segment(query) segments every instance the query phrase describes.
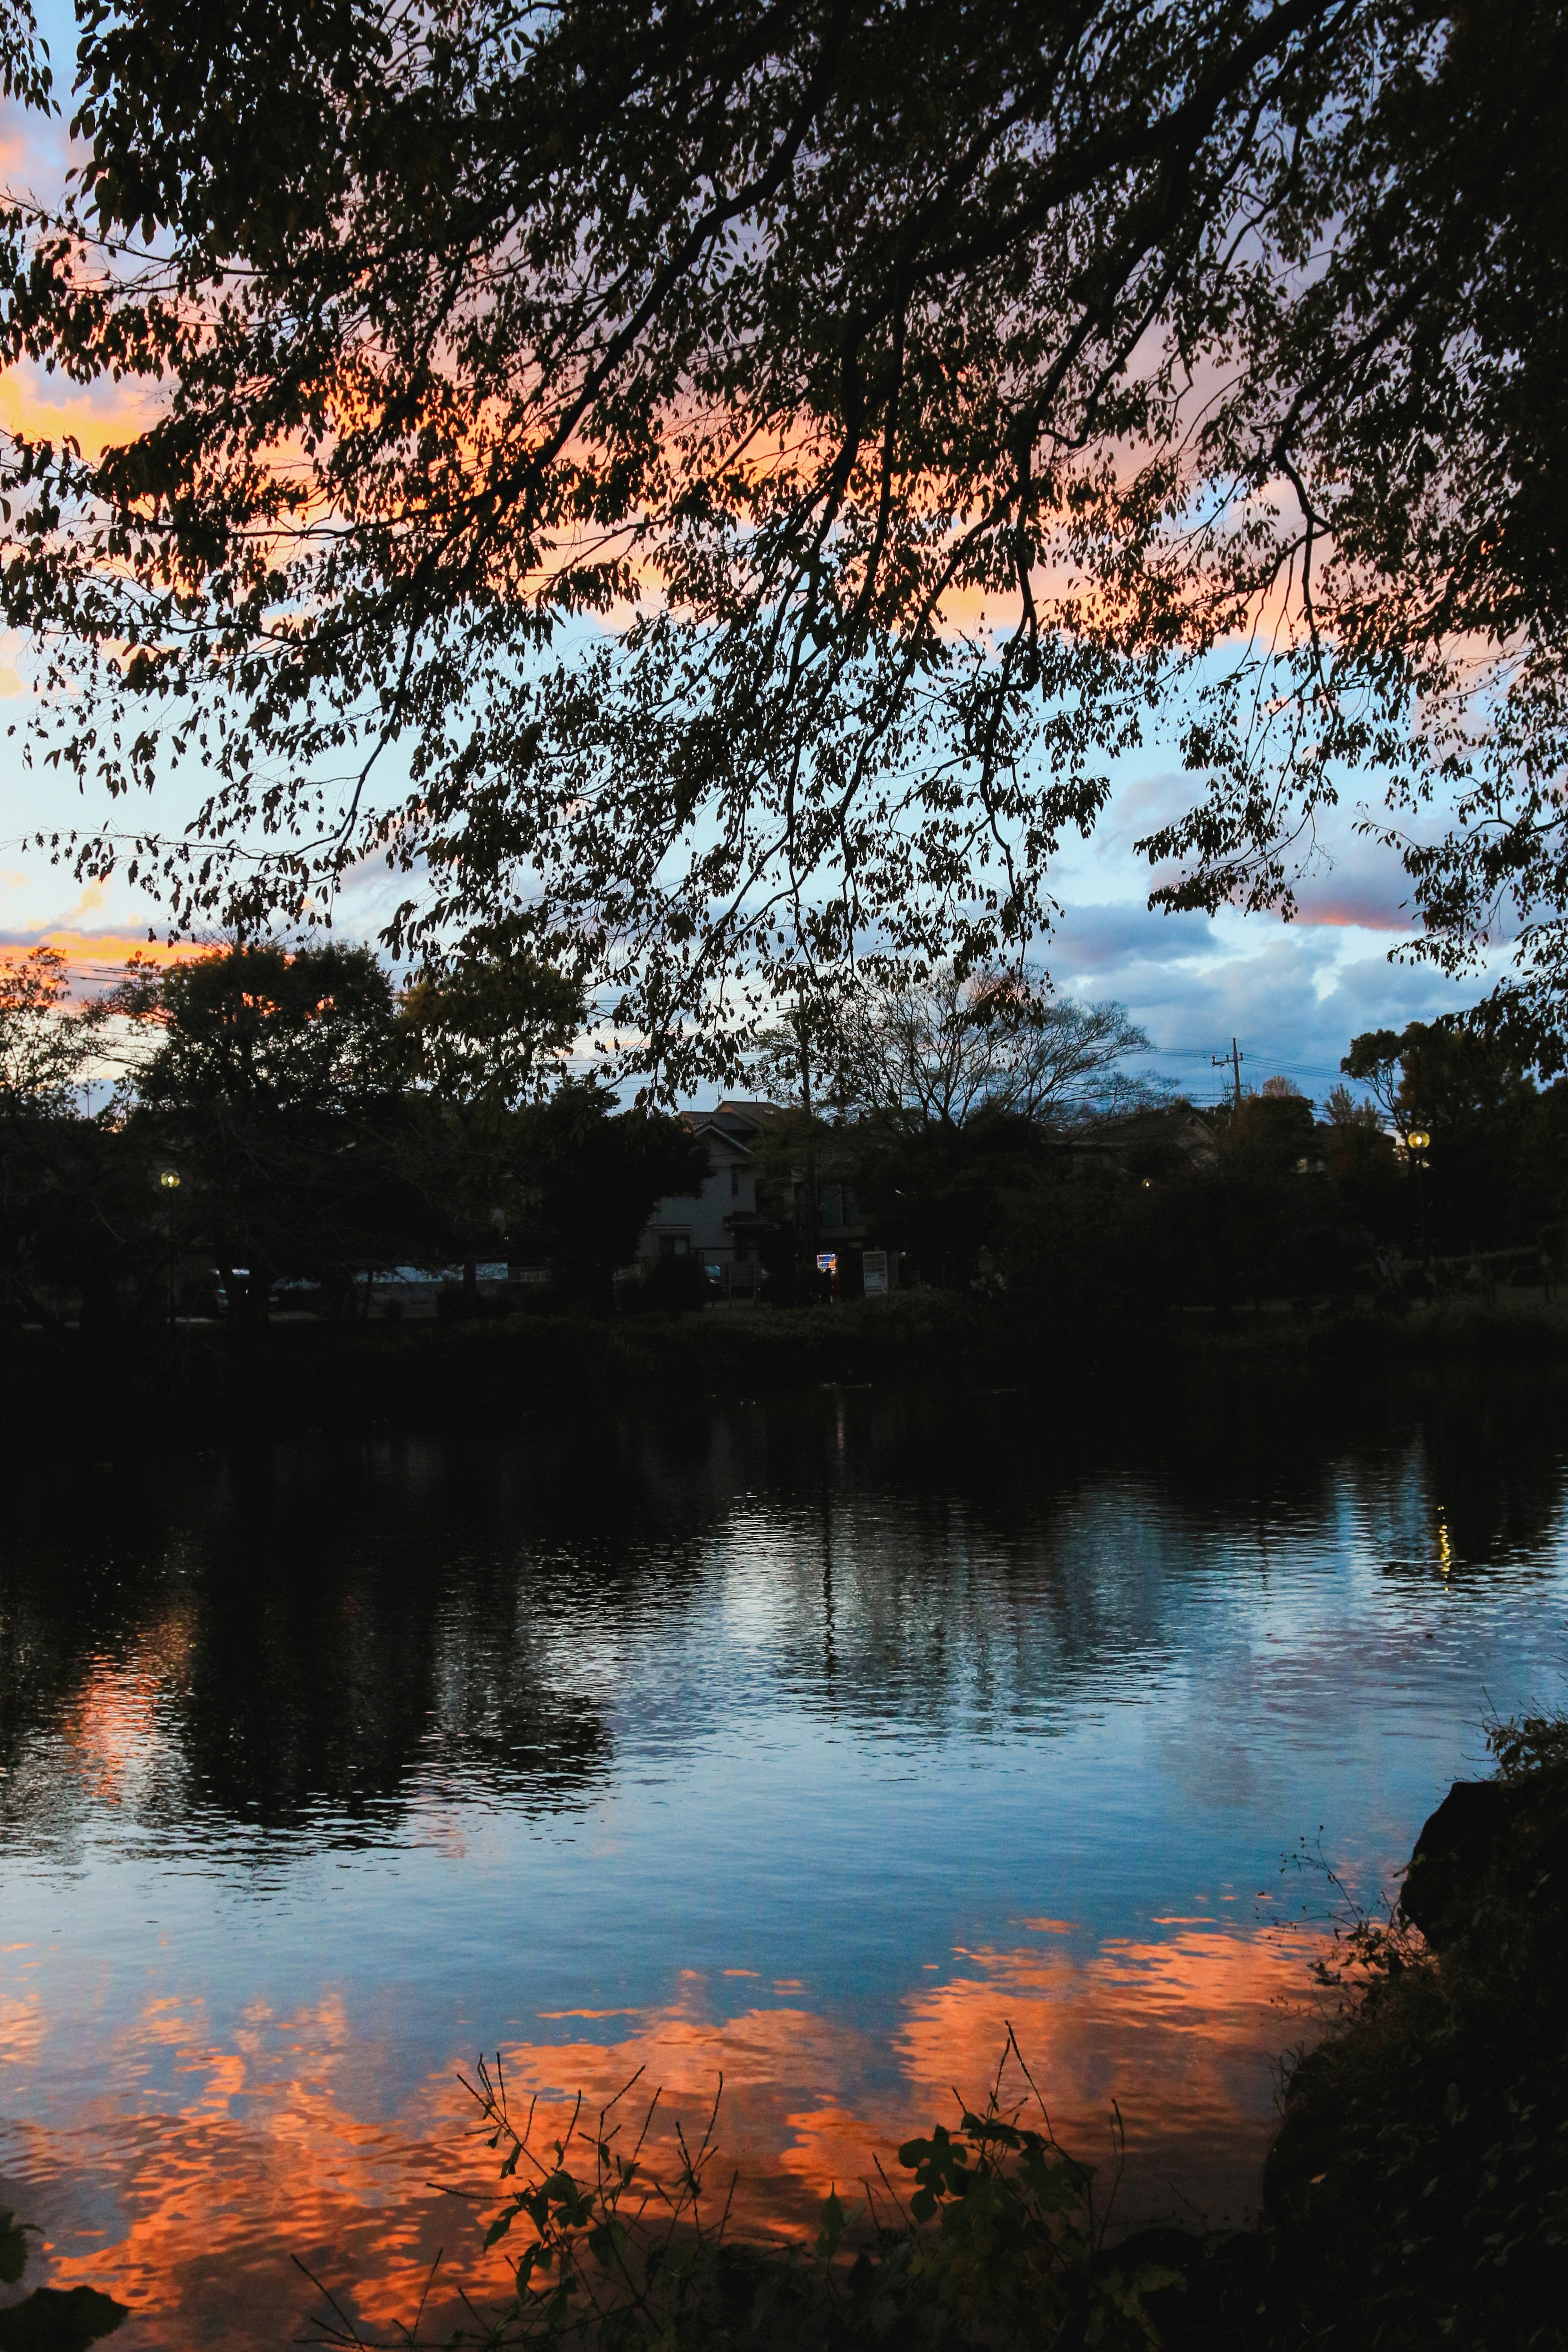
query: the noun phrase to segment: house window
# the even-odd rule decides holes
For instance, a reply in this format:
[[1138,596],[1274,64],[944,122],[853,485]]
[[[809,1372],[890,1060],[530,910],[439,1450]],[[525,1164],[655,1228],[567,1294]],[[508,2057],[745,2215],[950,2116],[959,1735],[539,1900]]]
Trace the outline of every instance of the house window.
[[689,1253],[689,1240],[687,1234],[679,1233],[661,1233],[658,1236],[658,1255],[663,1259],[687,1256]]
[[730,1171],[731,1194],[732,1199],[739,1199],[741,1192],[741,1175],[738,1167],[732,1165]]

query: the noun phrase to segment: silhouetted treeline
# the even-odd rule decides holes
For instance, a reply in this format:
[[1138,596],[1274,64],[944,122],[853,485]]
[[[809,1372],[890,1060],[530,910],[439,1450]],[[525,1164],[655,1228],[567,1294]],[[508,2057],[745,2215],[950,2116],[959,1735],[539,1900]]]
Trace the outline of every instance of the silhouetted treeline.
[[867,1245],[899,1251],[906,1280],[1007,1296],[1050,1314],[1153,1313],[1185,1305],[1229,1311],[1270,1299],[1318,1304],[1359,1294],[1398,1303],[1449,1293],[1488,1295],[1500,1280],[1552,1285],[1563,1260],[1568,1171],[1568,1085],[1540,1089],[1499,1045],[1447,1021],[1355,1039],[1343,1068],[1372,1089],[1372,1099],[1339,1085],[1321,1108],[1279,1078],[1261,1091],[1200,1111],[1181,1101],[1067,1130],[988,1106],[965,1121],[869,1118],[817,1127],[815,1167],[852,1188]]
[[[706,1160],[678,1118],[621,1108],[595,1079],[565,1077],[551,1093],[535,1092],[542,1050],[571,1024],[571,1002],[542,1005],[536,976],[521,967],[481,985],[398,993],[370,950],[330,945],[296,953],[242,946],[161,971],[142,966],[104,1001],[79,1013],[65,1006],[58,958],[9,968],[0,992],[0,1298],[14,1321],[79,1319],[86,1329],[220,1307],[238,1325],[264,1318],[282,1283],[305,1286],[321,1312],[352,1313],[363,1276],[397,1265],[464,1266],[471,1302],[476,1264],[511,1258],[550,1268],[557,1297],[608,1305],[613,1271],[629,1259],[654,1200],[700,1182]],[[80,1114],[75,1087],[107,1055],[121,1072],[112,1102],[94,1118]],[[41,1084],[40,1036],[53,1055]]]
[[[12,1322],[79,1323],[92,1332],[218,1312],[241,1329],[288,1302],[343,1320],[364,1304],[366,1277],[398,1265],[463,1273],[442,1294],[448,1307],[479,1311],[479,1266],[502,1261],[537,1275],[530,1300],[608,1311],[656,1201],[701,1186],[707,1150],[676,1117],[622,1108],[602,1082],[557,1075],[582,1007],[572,983],[520,958],[398,992],[371,950],[330,944],[300,951],[238,946],[166,969],[141,966],[98,1004],[70,1008],[60,959],[47,950],[0,971],[0,1307]],[[1152,1101],[1099,1118],[1045,1095],[1028,1109],[984,1087],[932,1096],[906,1085],[821,1112],[786,1104],[758,1122],[765,1297],[798,1304],[826,1293],[816,1265],[826,1198],[838,1202],[840,1293],[856,1289],[857,1243],[897,1252],[904,1282],[1004,1299],[1047,1318],[1148,1319],[1170,1311],[1376,1296],[1392,1306],[1442,1293],[1488,1294],[1500,1279],[1552,1284],[1563,1252],[1568,1082],[1541,1089],[1497,1039],[1444,1020],[1356,1038],[1342,1066],[1365,1092],[1337,1086],[1321,1110],[1281,1078],[1215,1109]],[[618,1293],[622,1305],[700,1306],[711,1295],[699,1265],[665,1266]],[[113,1100],[94,1117],[79,1108],[83,1076],[117,1070]],[[966,1013],[964,1031],[994,1060],[994,1030]]]

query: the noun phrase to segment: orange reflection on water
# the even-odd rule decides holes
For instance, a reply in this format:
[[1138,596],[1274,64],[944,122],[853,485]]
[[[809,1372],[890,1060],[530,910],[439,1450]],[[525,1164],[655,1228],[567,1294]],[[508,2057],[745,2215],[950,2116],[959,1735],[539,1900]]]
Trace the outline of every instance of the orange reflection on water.
[[[967,1972],[910,1989],[891,2047],[788,1996],[726,2019],[712,2014],[709,1979],[688,1971],[670,2004],[649,2012],[553,2013],[601,2032],[507,2048],[503,2063],[515,2106],[539,2093],[538,2139],[563,2130],[579,2089],[591,2116],[641,2066],[645,2076],[626,2104],[632,2129],[651,2084],[664,2091],[653,2153],[668,2159],[674,2117],[700,2127],[723,2074],[715,2195],[740,2168],[736,2218],[746,2230],[799,2231],[829,2186],[851,2187],[881,2162],[895,2178],[898,2142],[953,2112],[952,2086],[977,2101],[993,2080],[1009,2022],[1048,2102],[1058,2137],[1092,2162],[1107,2162],[1112,2100],[1126,2121],[1127,2161],[1119,2210],[1129,2218],[1191,2204],[1216,2217],[1247,2203],[1270,2127],[1275,2053],[1300,2036],[1307,1940],[1225,1927],[1184,1928],[1159,1942],[1112,1941],[1079,1957],[1059,1937],[963,1956]],[[137,2308],[124,2347],[287,2342],[319,2301],[290,2263],[297,2253],[373,2326],[411,2316],[430,2259],[447,2250],[429,2319],[450,2325],[458,2282],[481,2296],[505,2288],[500,2256],[480,2257],[480,2223],[497,2200],[496,2165],[455,2074],[473,2055],[459,2050],[390,2116],[376,2094],[391,2071],[385,2053],[354,2036],[334,2000],[286,2019],[258,2010],[226,2046],[210,2038],[201,2004],[158,1999],[116,2037],[105,2067],[121,2089],[76,2115],[68,2130],[16,2132],[31,2209],[51,2223],[53,2280],[105,2286]],[[441,2186],[477,2192],[472,2208]]]
[[1279,2052],[1301,2037],[1308,1960],[1316,1944],[1284,1932],[1256,1936],[1191,1925],[1160,1941],[1109,1940],[1084,1962],[1049,1947],[975,1954],[982,1978],[930,1986],[915,1998],[898,2045],[912,2091],[937,2100],[947,2085],[984,2080],[1011,2024],[1062,2142],[1099,2165],[1109,2161],[1113,2102],[1125,2125],[1126,2170],[1121,2195],[1129,2210],[1145,2212],[1193,2205],[1216,2220],[1249,2199],[1271,2128]]

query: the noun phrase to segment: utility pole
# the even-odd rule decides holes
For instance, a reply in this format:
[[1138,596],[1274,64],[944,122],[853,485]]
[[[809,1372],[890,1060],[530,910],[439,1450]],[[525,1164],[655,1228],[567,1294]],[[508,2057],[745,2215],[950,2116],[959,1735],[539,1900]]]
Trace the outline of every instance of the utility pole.
[[1227,1068],[1232,1071],[1234,1079],[1234,1099],[1236,1108],[1239,1108],[1242,1097],[1241,1092],[1240,1066],[1246,1055],[1238,1048],[1237,1040],[1233,1037],[1231,1054],[1227,1055],[1211,1056],[1211,1066],[1216,1068]]
[[814,1108],[811,1076],[811,1043],[808,1015],[804,991],[797,992],[795,1019],[805,1129],[807,1237],[814,1276],[820,1242],[819,1212]]

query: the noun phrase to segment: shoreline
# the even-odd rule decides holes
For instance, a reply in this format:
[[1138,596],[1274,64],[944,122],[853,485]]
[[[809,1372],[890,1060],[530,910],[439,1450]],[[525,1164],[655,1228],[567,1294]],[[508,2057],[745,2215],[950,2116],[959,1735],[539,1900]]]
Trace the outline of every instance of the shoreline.
[[1238,1314],[1222,1326],[1206,1311],[1140,1323],[1059,1321],[1001,1302],[924,1290],[889,1300],[814,1307],[731,1307],[679,1318],[532,1314],[366,1327],[287,1318],[242,1334],[213,1322],[90,1336],[73,1329],[14,1331],[0,1349],[0,1394],[13,1433],[45,1441],[78,1390],[114,1395],[147,1434],[208,1436],[244,1424],[247,1433],[356,1427],[500,1427],[557,1406],[604,1402],[747,1401],[829,1387],[922,1381],[968,1391],[1006,1384],[1085,1398],[1113,1381],[1119,1397],[1155,1392],[1170,1383],[1254,1378],[1418,1381],[1470,1370],[1545,1370],[1568,1364],[1568,1306],[1532,1298],[1495,1306],[1417,1306],[1400,1315],[1359,1308],[1300,1318],[1284,1307]]

